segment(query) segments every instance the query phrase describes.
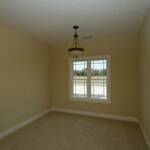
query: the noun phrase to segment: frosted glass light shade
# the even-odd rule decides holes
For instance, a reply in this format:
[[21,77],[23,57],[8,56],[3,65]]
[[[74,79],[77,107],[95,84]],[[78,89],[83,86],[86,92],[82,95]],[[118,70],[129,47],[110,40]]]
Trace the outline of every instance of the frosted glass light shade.
[[70,48],[69,51],[70,56],[74,57],[78,57],[82,56],[84,49],[82,48]]

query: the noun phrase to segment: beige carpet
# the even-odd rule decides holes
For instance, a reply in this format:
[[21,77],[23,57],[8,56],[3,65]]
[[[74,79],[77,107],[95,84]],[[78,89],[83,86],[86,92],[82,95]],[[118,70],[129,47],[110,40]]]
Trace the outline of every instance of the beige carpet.
[[137,124],[133,123],[103,119],[75,115],[60,113],[53,112],[24,128],[11,135],[4,139],[0,141],[0,150],[147,150],[145,142],[139,127]]

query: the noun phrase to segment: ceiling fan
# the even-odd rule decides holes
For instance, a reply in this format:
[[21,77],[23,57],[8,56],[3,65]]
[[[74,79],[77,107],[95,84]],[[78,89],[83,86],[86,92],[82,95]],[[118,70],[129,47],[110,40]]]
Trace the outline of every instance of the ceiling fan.
[[91,39],[94,37],[91,35],[86,35],[88,36],[83,36],[82,39],[86,40]]

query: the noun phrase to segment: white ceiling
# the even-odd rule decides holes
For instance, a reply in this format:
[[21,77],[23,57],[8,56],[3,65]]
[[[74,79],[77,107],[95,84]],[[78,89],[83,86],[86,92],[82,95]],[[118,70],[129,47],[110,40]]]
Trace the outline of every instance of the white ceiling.
[[13,26],[19,30],[24,31],[38,37],[48,41],[48,42],[53,43],[61,42],[66,40],[70,40],[72,36],[73,32],[72,27],[74,25],[80,25],[80,29],[79,33],[81,37],[84,36],[91,35],[96,37],[102,35],[115,33],[119,33],[131,31],[135,31],[139,29],[141,24],[150,4],[150,0],[0,0],[0,22]]

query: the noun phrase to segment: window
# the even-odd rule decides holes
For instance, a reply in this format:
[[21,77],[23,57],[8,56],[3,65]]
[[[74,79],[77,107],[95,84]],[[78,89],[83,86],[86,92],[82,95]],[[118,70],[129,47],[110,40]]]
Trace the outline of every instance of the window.
[[102,57],[95,57],[87,58],[71,59],[70,64],[70,96],[72,100],[81,100],[86,101],[99,102],[110,103],[110,57],[108,56],[104,56]]

